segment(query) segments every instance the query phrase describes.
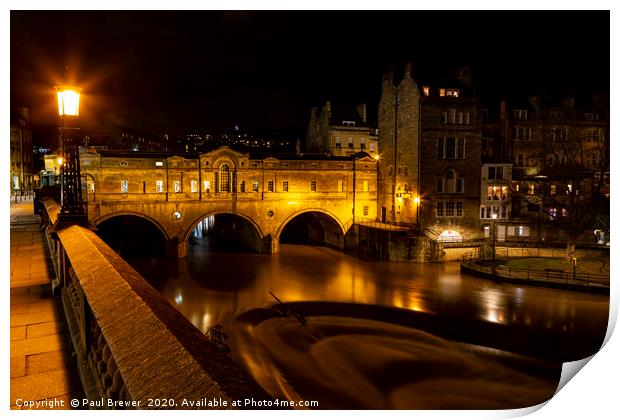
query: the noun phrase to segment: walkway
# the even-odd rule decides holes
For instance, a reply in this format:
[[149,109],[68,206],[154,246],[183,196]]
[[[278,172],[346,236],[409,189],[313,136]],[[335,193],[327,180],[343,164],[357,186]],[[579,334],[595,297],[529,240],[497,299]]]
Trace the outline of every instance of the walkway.
[[10,389],[11,409],[24,409],[19,400],[36,405],[32,408],[46,409],[53,405],[60,409],[71,409],[69,402],[72,398],[83,398],[80,380],[75,361],[72,357],[72,344],[68,333],[60,300],[52,295],[50,284],[55,275],[51,263],[44,233],[39,228],[39,217],[33,214],[33,204],[31,199],[17,203],[11,202],[10,215]]

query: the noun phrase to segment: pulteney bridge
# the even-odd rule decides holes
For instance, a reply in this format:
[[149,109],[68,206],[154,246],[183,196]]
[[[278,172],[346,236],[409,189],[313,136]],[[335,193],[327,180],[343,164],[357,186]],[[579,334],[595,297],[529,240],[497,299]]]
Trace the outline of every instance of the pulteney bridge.
[[277,253],[281,236],[285,228],[294,221],[308,227],[310,236],[333,246],[344,247],[345,237],[355,218],[376,219],[377,176],[375,160],[365,154],[348,157],[327,157],[319,155],[290,155],[274,157],[239,153],[225,146],[207,153],[177,155],[158,153],[102,152],[82,151],[80,155],[82,179],[89,221],[94,227],[119,216],[135,216],[149,221],[160,231],[166,242],[168,255],[187,256],[188,241],[197,226],[211,216],[225,215],[236,222],[226,235],[234,235],[261,253]]

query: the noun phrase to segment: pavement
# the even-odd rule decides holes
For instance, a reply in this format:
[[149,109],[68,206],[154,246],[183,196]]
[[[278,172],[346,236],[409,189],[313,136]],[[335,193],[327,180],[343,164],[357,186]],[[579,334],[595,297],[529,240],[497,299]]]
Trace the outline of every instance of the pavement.
[[10,399],[11,409],[29,409],[24,403],[31,405],[35,409],[71,409],[70,402],[72,398],[84,398],[76,362],[60,299],[52,294],[51,283],[55,276],[44,232],[39,228],[39,216],[33,214],[33,204],[31,199],[16,203],[12,202],[10,208]]

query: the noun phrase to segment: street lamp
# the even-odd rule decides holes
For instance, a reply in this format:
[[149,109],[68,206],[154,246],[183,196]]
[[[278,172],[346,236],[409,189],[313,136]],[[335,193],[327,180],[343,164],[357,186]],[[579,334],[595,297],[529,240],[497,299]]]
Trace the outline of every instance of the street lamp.
[[419,210],[421,199],[419,196],[415,196],[413,200],[416,206],[416,224],[419,231],[420,224],[419,223]]
[[497,215],[496,213],[492,213],[491,217],[492,217],[493,230],[492,243],[492,255],[493,265],[495,265],[496,253],[496,223]]
[[62,224],[86,223],[86,215],[82,203],[82,197],[79,152],[79,142],[81,138],[81,132],[78,126],[79,108],[81,93],[81,89],[73,86],[56,86],[59,118],[61,123],[59,127],[60,155],[59,159],[61,176],[61,207],[58,221]]

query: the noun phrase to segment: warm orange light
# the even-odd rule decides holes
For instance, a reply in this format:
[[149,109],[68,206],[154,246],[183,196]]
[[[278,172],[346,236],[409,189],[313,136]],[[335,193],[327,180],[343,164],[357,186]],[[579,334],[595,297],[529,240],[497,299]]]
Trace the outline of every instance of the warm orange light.
[[414,199],[414,203],[417,205],[419,205],[420,201],[420,197],[415,197]]
[[62,166],[63,162],[63,158],[62,157],[58,157],[57,160],[57,164],[60,166]]
[[77,117],[79,114],[79,107],[80,95],[81,89],[73,87],[67,86],[56,86],[58,102],[58,109],[60,117],[67,116],[72,116]]

